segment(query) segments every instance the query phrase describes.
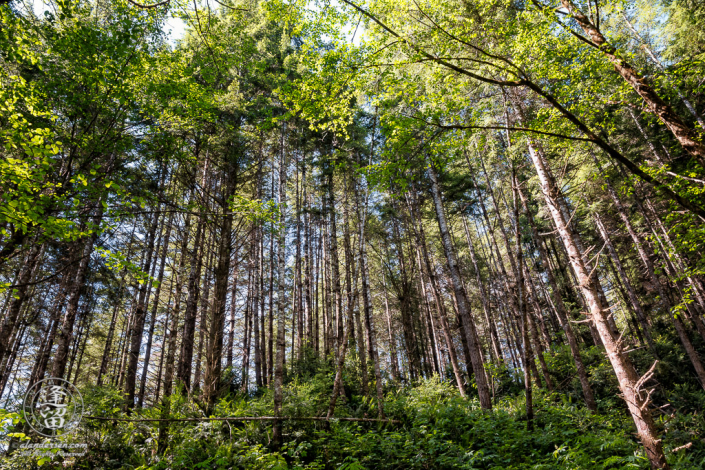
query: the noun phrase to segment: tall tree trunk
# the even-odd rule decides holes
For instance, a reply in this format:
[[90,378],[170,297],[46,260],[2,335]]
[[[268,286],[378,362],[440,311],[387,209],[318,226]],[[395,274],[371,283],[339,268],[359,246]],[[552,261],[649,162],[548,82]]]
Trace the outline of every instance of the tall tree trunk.
[[527,431],[533,431],[534,427],[534,421],[532,388],[531,375],[529,372],[529,364],[534,363],[532,346],[529,337],[529,330],[527,298],[524,288],[523,252],[521,246],[521,231],[519,223],[519,198],[517,194],[519,183],[514,167],[512,167],[512,185],[514,197],[515,242],[517,270],[516,286],[517,298],[521,315],[521,329],[523,345],[524,379],[526,405],[527,427]]
[[382,275],[383,291],[385,307],[385,315],[387,324],[390,354],[390,364],[392,380],[397,383],[400,379],[399,366],[395,339],[392,326],[391,313],[389,307],[387,291],[386,276],[382,268]]
[[[146,382],[151,355],[152,342],[156,323],[157,312],[160,300],[161,288],[163,280],[165,264],[169,245],[173,220],[173,213],[171,213],[168,220],[166,232],[164,236],[162,253],[157,282],[157,286],[154,298],[154,302],[150,314],[150,323],[147,340],[145,356],[140,383],[140,387],[138,395],[138,407],[143,407]],[[159,246],[156,250],[159,251]]]
[[[200,208],[199,212],[193,249],[190,261],[190,271],[187,288],[188,294],[184,315],[184,322],[179,360],[176,375],[177,379],[183,384],[183,392],[188,394],[191,389],[191,379],[197,307],[200,294],[199,285],[203,263],[205,247],[205,222],[204,209]],[[201,187],[204,192],[208,179],[210,161],[207,152],[201,176]],[[198,157],[198,150],[195,155]]]
[[[146,303],[147,295],[151,288],[151,281],[147,280],[140,287],[138,296],[137,305],[133,314],[133,320],[128,335],[127,341],[129,345],[128,354],[127,369],[125,375],[125,385],[124,389],[126,404],[126,408],[134,408],[135,399],[136,376],[139,357],[142,344],[146,314]],[[157,209],[154,214],[147,236],[146,251],[143,272],[149,273],[152,263],[152,259],[154,250],[155,236],[158,224],[159,211]]]
[[[280,143],[279,187],[277,203],[279,207],[279,223],[277,251],[277,274],[278,282],[277,305],[277,329],[276,343],[277,349],[274,376],[274,412],[277,417],[281,417],[283,398],[284,363],[285,345],[285,323],[286,293],[285,271],[286,252],[285,248],[287,228],[287,218],[286,210],[287,206],[286,191],[287,152],[284,146],[284,129],[282,129]],[[274,422],[272,442],[278,449],[282,444],[282,422],[278,420]]]
[[[366,349],[363,338],[362,329],[358,299],[358,291],[357,286],[358,279],[355,258],[352,247],[350,229],[350,218],[349,209],[350,203],[348,195],[352,188],[355,195],[356,189],[350,187],[350,182],[348,177],[345,178],[345,189],[346,195],[343,207],[344,241],[346,280],[346,285],[348,300],[347,308],[349,321],[353,321],[357,332],[354,336],[356,343],[357,353],[360,360],[361,374],[361,392],[363,396],[367,397],[369,393],[369,380],[367,366],[367,358]],[[362,262],[358,260],[360,267]]]
[[252,331],[252,318],[254,287],[256,281],[254,278],[254,263],[255,265],[254,241],[251,237],[250,244],[248,267],[248,275],[247,292],[245,302],[245,308],[243,322],[243,326],[242,349],[243,353],[241,365],[242,380],[241,389],[243,393],[247,390],[249,382],[250,356]]
[[490,335],[490,346],[495,358],[499,363],[503,363],[503,357],[499,341],[499,337],[495,323],[492,317],[491,310],[489,306],[489,298],[484,281],[483,281],[477,260],[477,256],[473,245],[466,218],[461,216],[465,232],[471,259],[475,273],[476,281],[480,291],[481,301],[485,318]]
[[[122,295],[127,274],[126,272],[126,268],[123,268],[122,272],[116,300],[114,305],[103,354],[102,357],[97,380],[97,385],[101,387],[103,376],[107,373],[107,369],[110,359],[110,355],[117,319],[118,310],[122,300]],[[134,234],[137,224],[134,224],[130,238],[130,242],[127,254],[125,259],[131,259],[133,246],[135,245],[134,241]]]
[[418,270],[418,288],[421,293],[422,307],[425,313],[424,322],[426,329],[426,333],[429,338],[429,341],[427,354],[430,354],[433,362],[432,374],[440,374],[440,360],[438,356],[434,324],[430,304],[426,287],[426,281],[424,275],[424,270],[422,266],[420,251],[417,246],[416,253],[416,259]]
[[565,334],[569,345],[583,393],[584,400],[588,409],[594,412],[597,411],[597,405],[587,376],[587,372],[581,357],[578,343],[572,327],[570,323],[570,316],[565,306],[553,269],[550,265],[548,255],[542,242],[532,214],[527,203],[527,198],[520,187],[518,193],[521,199],[524,212],[530,225],[532,237],[537,248],[550,286],[552,291],[553,301],[555,307],[559,322]]
[[435,165],[432,161],[429,167],[429,174],[431,179],[434,204],[442,242],[446,256],[454,291],[458,305],[458,312],[463,322],[470,352],[470,360],[474,372],[482,409],[490,410],[492,405],[481,353],[474,323],[470,313],[470,307],[461,279],[457,259],[446,221]]
[[[188,244],[191,216],[189,213],[185,220],[178,267],[175,271],[176,281],[176,286],[170,314],[171,319],[171,323],[169,327],[168,344],[164,377],[164,390],[161,405],[161,419],[169,419],[171,408],[171,397],[173,389],[176,349],[180,308],[183,286],[184,274],[184,269],[188,253]],[[158,454],[162,455],[166,449],[168,437],[168,423],[163,421],[159,423],[158,444]]]
[[[52,308],[47,329],[43,337],[30,378],[27,389],[31,388],[35,384],[44,378],[46,370],[58,328],[61,311],[64,302],[66,298],[66,294],[64,289],[60,288],[60,293],[55,302]],[[62,285],[65,289],[66,284],[62,281]],[[65,280],[72,276],[66,275]]]
[[[237,298],[238,276],[239,271],[236,267],[233,272],[231,284],[230,299],[229,326],[228,339],[226,357],[226,363],[232,370],[233,366],[233,350],[234,344],[235,322],[235,318],[237,307]],[[236,266],[239,264],[238,253],[235,254]]]
[[425,233],[421,219],[415,215],[413,219],[418,220],[418,231],[417,233],[419,245],[426,270],[432,289],[434,299],[441,323],[441,327],[444,334],[447,350],[460,395],[464,397],[466,394],[462,372],[458,363],[457,354],[453,340],[452,333],[447,317],[446,311],[435,271],[435,267],[431,262],[428,252]]
[[310,207],[310,203],[307,191],[306,169],[307,169],[306,161],[304,158],[302,170],[302,182],[304,213],[304,238],[303,257],[304,283],[303,287],[304,295],[304,315],[306,322],[305,328],[306,346],[310,348],[314,348],[313,331],[313,318],[314,312],[312,296],[312,288],[313,270],[312,266],[313,260],[313,244],[311,241],[312,233]]
[[611,258],[612,262],[620,277],[621,281],[625,288],[631,305],[641,326],[648,345],[655,358],[658,359],[657,351],[650,329],[650,325],[638,299],[635,291],[623,268],[620,260],[599,214],[596,211],[593,216],[596,225]]
[[331,281],[334,312],[335,328],[333,328],[335,341],[336,356],[340,348],[344,333],[341,285],[339,269],[339,261],[337,237],[335,194],[333,169],[329,168],[328,179],[329,217],[330,221],[329,242],[330,261],[331,271]]
[[[409,377],[413,381],[420,377],[421,371],[421,358],[419,345],[417,340],[417,336],[414,330],[414,323],[412,291],[412,280],[410,272],[413,269],[408,262],[408,258],[405,253],[405,245],[401,233],[399,225],[399,219],[392,221],[392,229],[397,256],[399,263],[399,280],[397,281],[391,276],[390,281],[395,289],[399,303],[399,307],[404,341],[406,346],[407,353],[407,357],[409,361]],[[392,198],[392,203],[395,210],[399,210],[396,199]],[[405,216],[403,222],[409,221]],[[407,228],[412,224],[406,224]]]
[[260,347],[261,343],[260,336],[260,299],[262,295],[261,285],[262,257],[260,239],[260,229],[259,225],[255,227],[256,261],[254,280],[254,289],[255,289],[252,307],[253,325],[254,351],[255,379],[256,387],[260,388],[263,386],[262,375],[262,352]]
[[162,379],[164,368],[164,362],[166,350],[168,347],[168,330],[171,319],[170,315],[171,311],[172,299],[174,295],[174,282],[176,276],[172,275],[170,278],[169,286],[168,290],[169,294],[167,298],[162,333],[162,340],[159,355],[159,364],[157,369],[156,388],[154,395],[152,398],[152,405],[158,404],[162,389]]
[[[272,223],[272,229],[270,232],[270,246],[269,250],[270,254],[269,285],[268,298],[269,310],[268,335],[268,343],[267,352],[268,356],[267,363],[267,381],[270,386],[273,382],[274,359],[274,305],[273,295],[274,291],[275,263],[274,238],[275,238],[274,223]],[[272,198],[274,198],[273,193],[274,189],[274,170],[272,170]],[[278,266],[278,259],[277,261],[277,268]]]
[[205,343],[209,340],[206,335],[213,303],[211,297],[211,286],[213,278],[215,266],[215,234],[211,234],[210,241],[206,248],[208,255],[206,265],[206,269],[202,288],[203,294],[200,300],[201,303],[198,324],[198,332],[199,330],[197,351],[194,370],[193,391],[202,390],[201,385],[201,379],[204,353],[204,349],[208,350],[210,346]]
[[294,359],[293,350],[295,343],[299,360],[302,360],[304,356],[304,303],[303,294],[304,296],[302,269],[302,219],[301,215],[302,211],[301,193],[300,188],[301,184],[299,170],[299,163],[297,157],[295,167],[295,173],[296,179],[295,183],[296,217],[296,231],[295,244],[296,248],[295,259],[294,273],[296,296],[294,315],[292,327],[292,335],[296,332],[296,342],[292,341],[292,360]]
[[373,311],[372,296],[369,279],[369,269],[367,256],[366,239],[367,206],[368,200],[367,195],[361,203],[358,185],[353,181],[353,187],[358,215],[359,233],[358,241],[359,245],[360,269],[362,288],[362,295],[364,310],[364,320],[368,351],[368,355],[372,361],[374,369],[378,411],[378,417],[383,420],[385,416],[384,409],[384,399],[383,395],[381,371],[374,327],[372,320],[373,316]]
[[267,373],[268,367],[265,327],[265,295],[264,284],[265,280],[264,271],[264,240],[263,227],[259,226],[259,263],[261,272],[260,281],[260,338],[261,382],[264,387],[269,385]]
[[[81,258],[74,278],[69,291],[67,307],[60,324],[60,329],[54,361],[52,369],[52,377],[63,378],[65,373],[69,351],[69,347],[72,341],[74,332],[74,325],[78,309],[79,303],[85,282],[91,255],[93,251],[94,244],[98,236],[97,231],[85,239],[81,254]],[[97,213],[93,219],[93,224],[98,227],[102,221],[103,211],[103,205],[98,200],[97,209]],[[134,383],[133,385],[133,399],[134,397]]]
[[579,281],[579,285],[590,309],[590,319],[595,324],[611,364],[616,374],[622,394],[626,402],[636,426],[638,434],[653,468],[668,468],[656,427],[648,407],[650,403],[650,396],[642,387],[648,376],[640,378],[630,359],[624,351],[621,342],[614,338],[612,329],[607,320],[608,313],[601,303],[594,281],[587,270],[581,253],[575,241],[576,235],[566,221],[558,202],[559,194],[542,150],[529,140],[529,153],[539,177],[540,184],[549,210],[569,256],[570,262]]
[[[220,393],[225,317],[229,277],[232,253],[232,227],[233,217],[229,202],[235,191],[237,180],[237,175],[234,165],[227,163],[224,178],[221,210],[223,214],[220,229],[220,237],[218,249],[218,257],[214,275],[215,281],[212,312],[208,333],[209,337],[206,359],[206,367],[204,381],[204,398],[208,408],[208,412],[212,413],[216,401]],[[200,327],[205,328],[205,324]]]
[[553,391],[554,387],[544,356],[545,351],[539,336],[538,329],[534,316],[539,316],[541,312],[533,285],[531,280],[529,271],[525,261],[523,265],[525,285],[525,301],[531,301],[534,315],[527,307],[527,317],[530,329],[531,338],[536,348],[536,353],[541,369],[542,375],[546,384],[546,388],[550,391]]

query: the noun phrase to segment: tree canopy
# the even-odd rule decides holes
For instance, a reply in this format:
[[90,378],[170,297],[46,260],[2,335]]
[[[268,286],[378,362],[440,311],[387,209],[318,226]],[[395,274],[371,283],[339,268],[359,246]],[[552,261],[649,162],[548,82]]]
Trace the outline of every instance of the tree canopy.
[[[694,0],[166,0],[149,3],[133,0],[0,0],[0,436],[1,468],[241,468],[344,469],[703,468],[705,381],[705,61],[705,6]],[[45,441],[28,420],[24,394],[60,378],[75,385],[85,400],[79,428]],[[184,36],[172,40],[166,31],[173,20],[184,23]],[[64,455],[58,448],[86,443],[82,456]],[[26,452],[39,441],[54,453]]]

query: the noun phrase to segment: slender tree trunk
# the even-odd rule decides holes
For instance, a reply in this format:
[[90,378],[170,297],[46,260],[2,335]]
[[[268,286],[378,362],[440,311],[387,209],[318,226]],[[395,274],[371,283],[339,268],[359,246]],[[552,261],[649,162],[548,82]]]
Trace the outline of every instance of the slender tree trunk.
[[[118,310],[121,303],[126,277],[126,268],[124,268],[121,273],[120,283],[117,296],[113,310],[102,357],[97,380],[97,385],[101,386],[103,377],[107,372],[108,364],[110,360],[110,355],[117,319]],[[134,237],[134,233],[136,228],[136,223],[133,227],[130,237],[130,242],[127,254],[125,259],[131,259],[132,251],[134,244],[132,241]]]
[[[286,209],[287,205],[286,192],[287,155],[284,145],[284,131],[282,128],[280,143],[281,158],[279,168],[279,187],[277,203],[279,207],[279,223],[277,253],[277,274],[278,282],[277,305],[277,335],[276,340],[277,350],[274,374],[274,412],[277,417],[281,416],[283,399],[284,362],[285,346],[285,318],[286,298],[285,293],[286,287],[284,270],[285,270],[286,253],[285,249],[287,226]],[[282,445],[282,421],[274,421],[272,441],[276,449]]]
[[608,251],[612,261],[628,294],[628,298],[640,324],[650,350],[656,359],[658,359],[655,343],[651,334],[650,327],[646,315],[643,310],[635,292],[623,268],[620,260],[614,247],[611,242],[609,235],[599,215],[595,212],[593,216],[595,223]]
[[296,233],[295,244],[296,248],[294,272],[296,295],[296,299],[294,313],[294,324],[292,324],[292,334],[296,332],[296,342],[292,341],[292,360],[294,359],[293,350],[295,343],[299,360],[302,360],[304,356],[304,294],[302,270],[302,219],[301,215],[302,209],[301,186],[299,170],[299,162],[296,158],[295,173],[296,179],[295,183],[296,215]]
[[[178,366],[175,377],[183,384],[182,392],[187,393],[191,390],[191,379],[197,307],[200,293],[199,288],[199,282],[203,265],[205,232],[205,221],[202,212],[198,218],[193,248],[190,261],[190,272],[187,286],[188,292],[184,315],[184,322]],[[205,188],[210,160],[206,155],[201,181],[201,187]]]
[[[168,345],[164,378],[164,390],[161,405],[161,419],[168,419],[170,414],[175,368],[175,360],[177,343],[179,316],[183,285],[185,263],[188,253],[188,241],[191,216],[189,214],[186,218],[184,225],[183,237],[181,246],[179,264],[175,272],[176,280],[176,287],[170,313],[171,321],[169,328]],[[165,422],[159,422],[158,445],[158,454],[162,455],[166,449],[168,437],[168,424]]]
[[253,324],[254,350],[255,380],[256,387],[260,389],[263,385],[262,376],[262,353],[260,347],[261,342],[260,337],[260,319],[259,315],[260,299],[262,295],[261,284],[262,256],[260,246],[260,229],[258,225],[255,230],[256,262],[254,280],[254,297],[252,306]]
[[199,288],[199,283],[203,261],[203,241],[204,237],[203,230],[203,220],[199,217],[197,225],[193,249],[191,256],[190,263],[191,268],[187,285],[188,295],[185,308],[183,332],[181,338],[181,348],[178,366],[176,375],[177,379],[181,381],[184,386],[184,392],[188,392],[191,388],[191,377],[194,339],[198,298],[200,293]]
[[314,348],[313,331],[313,318],[314,310],[312,300],[312,287],[313,271],[312,267],[313,259],[313,244],[311,241],[312,233],[310,207],[310,203],[307,191],[306,168],[307,170],[306,160],[304,159],[302,170],[302,182],[304,213],[304,243],[303,254],[304,284],[303,288],[304,294],[304,315],[306,322],[305,328],[306,346],[310,348]]
[[[143,406],[146,382],[151,355],[152,342],[155,328],[157,312],[159,304],[162,284],[164,275],[164,270],[170,239],[173,220],[173,213],[171,213],[167,224],[167,228],[164,237],[160,266],[157,281],[158,284],[156,290],[152,310],[150,313],[150,323],[142,372],[138,397],[138,408]],[[157,251],[160,249],[157,246]]]
[[[274,347],[274,305],[273,301],[275,268],[274,233],[274,228],[272,223],[272,229],[270,233],[270,258],[269,281],[269,297],[268,301],[269,307],[268,338],[267,378],[268,384],[272,384],[273,379],[274,361],[274,355],[273,351]],[[274,190],[273,185],[274,171],[272,171],[272,195]]]
[[29,284],[34,274],[43,250],[43,246],[33,244],[28,251],[23,265],[14,284],[18,286],[12,296],[4,323],[0,325],[0,364],[11,352],[10,347],[10,338],[15,332],[19,325],[19,317],[20,311],[28,296]]
[[[83,345],[79,348],[80,352],[78,355],[78,359],[73,379],[73,383],[78,382],[79,375],[81,368],[83,358],[86,348],[87,343],[90,337],[90,333],[91,327],[93,323],[93,315],[90,315],[87,321],[88,323],[85,330],[85,334],[82,334],[83,340]],[[72,363],[69,370],[73,370],[73,358]],[[70,371],[69,376],[70,378]],[[85,313],[88,314],[88,312]]]
[[386,276],[382,269],[382,278],[385,309],[385,315],[387,322],[389,342],[391,370],[392,380],[398,382],[400,378],[398,363],[398,359],[396,347],[396,340],[395,340],[392,326],[391,313],[389,307],[387,291]]
[[[21,358],[27,343],[23,341],[28,325],[24,322],[16,332],[15,339],[12,343],[11,354],[7,359],[6,365],[2,375],[0,378],[0,396],[2,396],[8,382],[18,356]],[[17,370],[15,373],[15,378],[17,375]]]
[[171,319],[170,315],[171,311],[172,299],[174,295],[174,282],[176,276],[172,275],[170,277],[169,290],[168,288],[169,293],[166,304],[166,312],[164,317],[162,335],[162,341],[159,356],[159,362],[156,380],[156,389],[153,397],[152,398],[152,407],[159,402],[160,396],[162,389],[162,380],[164,368],[165,353],[169,343],[168,334],[168,330]]
[[[553,391],[554,387],[544,355],[545,351],[539,336],[538,328],[534,316],[527,306],[527,317],[530,329],[531,338],[536,348],[536,353],[541,369],[542,375],[546,384],[546,388],[550,391]],[[541,311],[536,297],[536,293],[531,282],[530,273],[525,262],[523,264],[525,284],[525,301],[531,302],[535,315],[540,315]]]
[[529,364],[534,363],[532,346],[529,337],[529,329],[527,299],[524,287],[523,252],[521,246],[521,239],[522,237],[519,222],[519,198],[517,194],[519,183],[514,167],[512,167],[512,185],[514,197],[515,242],[517,270],[517,281],[516,290],[521,316],[521,329],[523,345],[524,378],[526,405],[527,427],[527,431],[533,431],[534,427],[534,419],[531,375],[529,372]]
[[210,293],[213,276],[215,249],[215,234],[212,235],[206,249],[208,255],[206,265],[206,269],[202,289],[203,295],[200,300],[201,304],[198,325],[199,332],[197,350],[194,371],[194,378],[192,387],[192,391],[201,390],[201,380],[204,349],[209,349],[209,346],[205,344],[208,340],[205,335],[208,329],[209,313],[212,307]]
[[255,280],[253,271],[255,262],[254,244],[254,240],[250,239],[250,245],[248,267],[248,275],[247,292],[245,302],[245,308],[243,322],[243,329],[244,327],[242,349],[243,353],[241,365],[242,377],[241,392],[246,392],[249,382],[250,357],[252,329],[252,311]]
[[233,272],[231,284],[230,299],[229,326],[226,360],[228,367],[233,368],[233,350],[234,344],[235,322],[235,318],[237,307],[237,296],[238,276],[239,270],[237,269],[239,258],[237,252],[235,256],[236,262],[236,268]]
[[429,174],[431,178],[433,196],[435,209],[445,253],[458,306],[458,313],[462,319],[469,345],[470,353],[470,360],[474,372],[482,409],[490,410],[492,405],[481,353],[474,323],[470,314],[470,307],[460,276],[456,255],[447,225],[440,192],[437,174],[433,162],[429,166]]
[[464,397],[466,394],[462,372],[460,368],[450,326],[448,321],[445,307],[435,272],[435,268],[431,262],[428,252],[425,234],[421,220],[417,218],[418,222],[418,235],[419,245],[431,286],[437,310],[438,311],[449,357],[459,391],[460,395]]
[[489,299],[485,285],[480,272],[476,254],[465,217],[461,217],[463,223],[472,263],[475,273],[476,281],[480,291],[481,300],[486,323],[490,334],[490,345],[495,357],[499,363],[503,363],[503,355],[501,351],[497,329],[489,306]]
[[264,284],[265,280],[264,273],[264,240],[263,227],[259,226],[259,262],[261,271],[260,282],[260,342],[261,374],[262,378],[261,381],[263,386],[267,386],[269,385],[267,373],[268,366],[265,329],[265,295]]
[[[354,338],[356,342],[357,353],[360,360],[361,374],[361,394],[366,397],[369,395],[369,380],[367,366],[367,356],[362,331],[362,324],[357,300],[358,296],[357,282],[358,282],[357,270],[351,242],[349,209],[350,203],[348,193],[352,188],[355,195],[356,189],[350,187],[350,183],[346,176],[345,185],[346,198],[343,207],[344,241],[344,250],[346,265],[346,285],[348,297],[348,317],[349,321],[355,321],[354,325],[357,329],[357,333]],[[358,260],[361,267],[362,261]]]
[[433,361],[433,374],[440,374],[440,360],[438,356],[435,334],[435,329],[433,325],[433,318],[426,288],[426,281],[424,277],[424,271],[422,266],[420,250],[417,247],[416,252],[416,258],[418,270],[418,282],[419,290],[421,293],[423,309],[425,313],[425,322],[426,332],[429,338],[429,353]]
[[569,345],[583,393],[584,400],[588,409],[592,411],[596,411],[597,407],[584,364],[581,357],[578,343],[572,327],[570,323],[570,316],[566,308],[557,282],[546,251],[542,242],[531,212],[527,203],[527,198],[520,187],[518,193],[521,199],[523,208],[529,223],[531,229],[532,237],[537,248],[553,295],[553,300],[559,322],[565,334]]
[[354,184],[355,197],[358,215],[359,231],[359,246],[360,268],[362,287],[362,296],[364,308],[364,320],[368,351],[368,355],[373,362],[379,419],[384,419],[385,415],[384,410],[384,401],[380,363],[376,341],[376,336],[372,320],[373,316],[373,311],[372,296],[369,279],[369,269],[367,256],[366,241],[367,202],[367,197],[365,197],[364,202],[360,203],[360,198],[358,185]]
[[[133,408],[135,403],[135,396],[136,376],[139,357],[142,344],[146,314],[146,307],[147,295],[151,287],[151,281],[145,281],[140,287],[138,296],[137,305],[133,314],[133,320],[128,335],[128,357],[124,391],[126,396],[126,404],[127,408]],[[152,264],[152,260],[154,249],[155,236],[158,224],[159,211],[155,211],[147,237],[147,244],[143,272],[149,273]]]
[[330,221],[329,244],[331,275],[331,281],[333,301],[335,325],[334,332],[336,355],[338,355],[343,338],[344,330],[343,322],[342,299],[341,286],[339,268],[339,262],[337,238],[336,211],[335,200],[334,176],[332,168],[330,168],[328,176],[329,217]]

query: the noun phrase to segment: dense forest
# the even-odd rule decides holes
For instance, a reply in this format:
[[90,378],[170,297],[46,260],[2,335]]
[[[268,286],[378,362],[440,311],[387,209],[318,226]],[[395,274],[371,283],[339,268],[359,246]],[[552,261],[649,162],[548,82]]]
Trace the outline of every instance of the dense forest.
[[[169,0],[152,2],[132,0],[0,0],[0,468],[151,469],[705,469],[705,3],[698,0]],[[35,433],[22,406],[26,393],[50,377],[73,383],[84,401],[79,426],[50,438]],[[62,455],[60,444],[85,443],[85,456]],[[19,450],[38,442],[56,450],[40,457]],[[173,24],[184,24],[183,38],[168,35]]]

